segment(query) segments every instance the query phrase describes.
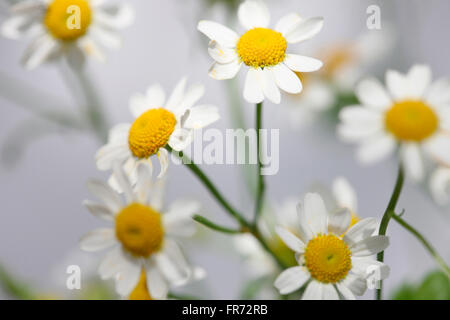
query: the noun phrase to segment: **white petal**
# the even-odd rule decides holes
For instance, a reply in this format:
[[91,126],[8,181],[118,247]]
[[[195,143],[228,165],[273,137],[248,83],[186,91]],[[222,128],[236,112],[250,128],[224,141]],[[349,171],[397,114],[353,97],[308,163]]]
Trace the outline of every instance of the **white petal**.
[[322,66],[323,64],[320,60],[310,57],[293,54],[287,54],[285,58],[284,62],[291,70],[299,72],[311,72],[319,70]]
[[139,202],[144,204],[148,202],[150,194],[152,191],[153,180],[152,182],[153,169],[152,165],[150,161],[143,159],[145,160],[140,160],[137,164],[136,168],[137,176],[137,181],[135,186],[134,191]]
[[430,105],[438,106],[441,105],[446,105],[450,104],[450,79],[445,77],[444,79],[440,79],[431,84],[426,94],[425,99]]
[[191,144],[193,137],[193,133],[191,129],[187,129],[181,128],[183,129],[175,129],[171,136],[170,136],[168,144],[175,151],[181,151]]
[[354,225],[347,231],[344,237],[344,241],[349,245],[355,244],[366,238],[372,236],[378,227],[378,221],[374,218],[365,218]]
[[347,106],[342,109],[339,114],[339,120],[347,124],[356,124],[360,125],[364,127],[370,126],[371,127],[378,125],[379,123],[383,121],[383,117],[381,113],[372,109],[359,105],[354,105],[350,106]]
[[351,218],[351,214],[348,208],[342,208],[337,211],[329,215],[328,226],[328,231],[334,233],[334,234],[339,236],[345,233],[349,227],[350,226]]
[[122,123],[116,125],[110,129],[108,137],[108,144],[126,144],[128,141],[129,132],[131,125],[132,124],[126,123]]
[[220,118],[219,111],[217,107],[212,105],[200,105],[190,109],[189,117],[186,120],[184,127],[190,129],[198,129],[203,128],[215,122]]
[[195,232],[196,228],[195,222],[192,218],[193,214],[198,214],[200,209],[200,205],[198,202],[185,200],[178,200],[171,205],[166,213],[162,217],[163,221],[164,229],[169,235],[176,236],[191,236]]
[[244,97],[247,102],[256,104],[261,102],[264,100],[263,87],[263,73],[261,69],[250,68],[247,73],[245,81],[244,90]]
[[359,296],[363,295],[367,288],[367,284],[366,279],[355,275],[351,273],[349,273],[345,279],[341,282],[343,286],[344,286],[350,290],[355,295]]
[[302,300],[322,300],[323,298],[323,286],[320,282],[313,280],[308,284],[304,293],[303,292]]
[[135,17],[135,13],[133,7],[126,3],[122,3],[116,4],[107,8],[108,10],[97,8],[95,12],[95,22],[112,29],[122,29],[131,25]]
[[408,98],[413,98],[418,99],[423,97],[425,93],[431,82],[431,70],[428,66],[422,65],[414,65],[410,70],[407,75],[408,82],[409,86]]
[[83,204],[90,212],[90,213],[99,218],[108,221],[112,221],[114,218],[114,213],[108,206],[100,204],[95,203],[88,200],[84,200]]
[[167,296],[169,289],[168,284],[153,261],[146,269],[147,273],[147,285],[149,292],[151,296],[157,299],[163,299]]
[[99,149],[95,156],[96,160],[97,169],[103,171],[112,169],[113,162],[117,161],[122,163],[130,154],[127,144],[116,144],[112,143],[105,145]]
[[39,38],[35,40],[27,50],[22,58],[22,62],[27,69],[33,69],[49,59],[59,48],[58,43],[54,39],[49,36],[45,35],[45,36]]
[[85,57],[92,57],[98,61],[100,62],[104,62],[106,61],[106,57],[99,45],[92,39],[88,36],[85,36],[77,42],[77,44],[80,50],[83,54],[83,55],[77,58],[81,61],[77,64],[82,64],[80,62],[85,63]]
[[352,291],[346,287],[343,283],[339,282],[340,283],[336,283],[337,288],[343,297],[347,300],[354,300],[356,299]]
[[306,213],[305,214],[304,206],[299,203],[297,206],[297,212],[299,220],[299,235],[301,239],[305,244],[309,242],[309,240],[313,238],[314,235],[308,222],[308,217]]
[[240,69],[242,63],[236,59],[231,62],[226,64],[214,63],[211,67],[209,71],[209,76],[217,80],[222,80],[231,79],[235,77],[237,73]]
[[392,153],[396,146],[396,142],[391,136],[384,134],[374,137],[369,139],[362,143],[359,147],[356,155],[358,160],[363,164],[372,164],[382,160],[387,157]]
[[100,26],[92,26],[89,28],[89,32],[90,36],[104,46],[109,48],[116,49],[120,48],[122,45],[122,39],[120,35],[115,31],[107,28],[104,28]]
[[389,238],[386,236],[382,236],[378,235],[376,236],[372,236],[364,239],[350,246],[350,249],[353,255],[358,257],[372,255],[380,252],[386,249],[389,244]]
[[324,22],[322,17],[314,17],[303,20],[300,20],[292,29],[285,34],[286,39],[288,43],[296,43],[307,40],[313,37],[321,31]]
[[233,31],[227,27],[215,22],[202,20],[198,24],[197,29],[204,34],[211,40],[214,40],[223,46],[232,48],[235,47],[240,37]]
[[117,246],[109,251],[102,260],[99,266],[98,271],[100,276],[102,280],[105,280],[113,277],[123,269],[124,264],[129,263],[126,257],[123,253],[121,246]]
[[178,245],[172,240],[165,240],[163,250],[157,255],[155,259],[159,269],[165,277],[171,283],[177,286],[185,284],[189,278],[191,274],[191,270],[184,257]]
[[224,47],[217,42],[213,40],[209,42],[208,51],[211,57],[217,62],[221,64],[227,64],[232,62],[237,59],[236,49]]
[[323,200],[319,194],[315,193],[306,193],[304,200],[304,209],[303,209],[306,220],[311,230],[315,235],[322,234],[327,234],[328,228],[328,214]]
[[122,202],[120,196],[108,185],[102,181],[91,180],[87,182],[87,187],[89,192],[104,202],[107,207],[113,212],[118,212],[122,206]]
[[328,283],[330,284],[323,284],[323,300],[339,300],[339,296],[336,290],[333,285],[333,284]]
[[102,250],[112,246],[117,243],[115,237],[115,230],[108,228],[100,228],[102,229],[97,229],[90,232],[83,236],[80,241],[80,246],[82,250],[91,252],[96,251]]
[[431,155],[434,160],[447,166],[450,166],[450,136],[446,132],[441,134],[437,134],[429,139],[426,143],[424,147],[429,154]]
[[363,142],[374,137],[374,136],[378,136],[383,133],[384,128],[384,124],[380,121],[379,123],[375,123],[368,125],[357,123],[342,123],[337,126],[337,133],[342,141],[350,143],[355,142]]
[[144,113],[150,109],[151,109],[151,107],[148,103],[147,99],[145,95],[141,93],[135,93],[130,97],[129,102],[129,107],[132,114],[135,118],[137,118]]
[[161,85],[159,84],[154,84],[148,88],[146,92],[146,96],[147,102],[149,107],[153,108],[154,107],[161,107],[164,105],[165,99],[165,92]]
[[14,15],[2,22],[0,31],[1,35],[7,38],[13,39],[17,39],[27,34],[35,21],[31,15]]
[[289,294],[297,290],[303,286],[310,277],[309,273],[307,272],[305,267],[298,266],[292,267],[285,270],[277,277],[273,285],[279,290],[280,294],[284,295],[285,294]]
[[303,253],[305,248],[305,244],[298,238],[288,230],[283,227],[277,226],[275,230],[277,234],[288,247],[295,252],[299,253]]
[[294,29],[297,25],[302,19],[297,13],[291,13],[284,16],[279,20],[275,26],[275,30],[283,34],[283,36],[284,36]]
[[169,98],[166,104],[166,109],[171,110],[176,110],[182,102],[185,94],[186,85],[187,81],[186,77],[183,77],[176,85]]
[[119,295],[125,297],[129,295],[138,283],[141,273],[141,267],[139,263],[127,263],[122,266],[122,268],[115,278],[116,286],[116,290]]
[[118,162],[114,162],[113,165],[113,173],[121,190],[124,192],[127,203],[132,203],[135,199],[129,177],[126,175],[123,169],[121,164]]
[[278,87],[286,92],[294,94],[300,93],[302,90],[302,85],[300,80],[296,74],[292,71],[284,64],[279,64],[273,67],[273,71],[275,78],[276,84],[277,82]]
[[238,17],[241,24],[246,30],[252,29],[258,27],[267,28],[269,24],[270,20],[270,14],[268,9],[266,5],[262,1],[258,0],[247,0],[240,5],[238,11]]
[[194,84],[188,88],[183,98],[181,103],[181,107],[177,109],[177,112],[184,113],[188,109],[194,106],[198,101],[203,96],[205,92],[205,88],[204,85],[200,84]]
[[262,73],[263,73],[263,92],[265,96],[266,97],[272,102],[278,105],[281,101],[281,95],[279,90],[276,84],[275,79],[273,73],[269,68],[265,68]]
[[333,181],[332,185],[332,189],[333,195],[336,201],[340,207],[347,208],[354,212],[358,211],[357,210],[357,197],[356,193],[354,189],[348,181],[348,180],[343,177],[338,177]]
[[161,170],[158,176],[158,178],[160,178],[166,174],[169,164],[169,156],[168,151],[164,148],[160,148],[157,154],[160,164]]
[[377,110],[386,110],[392,103],[392,102],[388,94],[382,85],[377,79],[373,78],[369,78],[362,81],[357,85],[356,90],[356,94],[361,104],[371,107]]
[[393,70],[388,70],[386,73],[386,85],[389,92],[394,100],[397,101],[405,99],[408,95],[408,83],[406,77],[402,74],[397,71]]
[[424,166],[420,149],[419,145],[415,143],[409,143],[401,145],[400,153],[407,175],[415,181],[421,181],[424,177]]
[[439,168],[434,171],[430,179],[430,187],[431,193],[435,201],[440,205],[445,205],[449,202],[450,190],[450,168],[444,168]]
[[378,278],[375,280],[381,280],[385,279],[389,276],[390,270],[389,266],[372,258],[368,257],[352,257],[352,273],[358,274],[362,277],[366,278],[370,276],[375,272],[376,272],[375,276]]

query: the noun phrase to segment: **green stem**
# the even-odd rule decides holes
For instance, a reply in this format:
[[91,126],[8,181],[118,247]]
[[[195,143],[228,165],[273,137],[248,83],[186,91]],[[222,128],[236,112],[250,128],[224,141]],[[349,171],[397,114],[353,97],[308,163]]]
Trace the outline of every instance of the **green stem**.
[[450,279],[450,269],[449,267],[444,260],[431,245],[415,228],[410,225],[394,212],[391,212],[391,217],[396,221],[403,227],[413,234],[424,246],[426,249],[434,259],[436,262],[442,269],[449,279]]
[[3,289],[5,293],[14,298],[22,300],[31,300],[35,298],[35,296],[29,288],[29,287],[17,279],[10,273],[0,264],[0,285]]
[[262,209],[265,189],[264,177],[262,173],[263,166],[261,160],[261,152],[260,130],[262,126],[262,103],[258,103],[256,106],[256,123],[257,147],[258,173],[258,183],[256,199],[255,208],[254,222],[253,223],[255,227]]
[[204,217],[199,215],[194,215],[193,219],[198,222],[209,228],[219,232],[230,234],[237,234],[242,232],[241,230],[237,230],[218,225],[219,224],[216,224]]
[[[404,179],[404,175],[403,168],[401,164],[399,164],[398,172],[396,181],[394,189],[387,207],[382,218],[380,225],[379,231],[379,235],[385,235],[387,230],[388,225],[391,217],[391,212],[395,212],[395,208],[397,204],[403,185]],[[376,292],[376,299],[381,301],[382,297],[382,281],[380,281],[380,288]],[[377,254],[377,259],[380,263],[384,261],[384,251]]]

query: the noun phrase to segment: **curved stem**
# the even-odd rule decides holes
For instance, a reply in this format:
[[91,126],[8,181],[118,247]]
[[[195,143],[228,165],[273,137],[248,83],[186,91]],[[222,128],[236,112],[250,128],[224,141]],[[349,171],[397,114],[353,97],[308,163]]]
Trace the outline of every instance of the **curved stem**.
[[[394,189],[387,207],[382,218],[380,225],[379,231],[379,235],[385,235],[387,230],[388,225],[391,217],[391,212],[394,212],[403,186],[404,178],[404,172],[401,163],[399,165],[397,177]],[[376,292],[376,299],[381,301],[382,297],[382,281],[380,281],[380,288]],[[377,259],[380,263],[384,261],[384,251],[377,253]]]
[[220,232],[230,234],[237,234],[243,232],[240,230],[232,229],[227,227],[221,226],[213,222],[202,216],[198,215],[194,215],[192,219],[211,229]]
[[262,209],[265,189],[264,177],[262,174],[262,168],[263,166],[261,160],[261,152],[260,130],[262,126],[262,103],[258,103],[256,106],[256,124],[257,146],[258,171],[258,184],[256,197],[255,210],[254,220],[253,225],[256,226],[260,214]]
[[438,265],[442,268],[443,271],[447,276],[450,280],[450,269],[449,267],[444,260],[431,245],[417,230],[405,221],[398,215],[393,212],[392,211],[391,216],[395,221],[396,221],[403,227],[410,232],[423,244],[426,249],[434,259]]

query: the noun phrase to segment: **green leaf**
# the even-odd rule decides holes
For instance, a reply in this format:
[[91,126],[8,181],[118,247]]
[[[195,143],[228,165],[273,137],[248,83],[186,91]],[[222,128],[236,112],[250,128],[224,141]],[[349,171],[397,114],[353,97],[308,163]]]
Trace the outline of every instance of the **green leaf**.
[[450,300],[450,280],[443,272],[439,271],[433,271],[426,276],[421,283],[414,285],[405,283],[398,289],[394,292],[393,299],[396,300]]

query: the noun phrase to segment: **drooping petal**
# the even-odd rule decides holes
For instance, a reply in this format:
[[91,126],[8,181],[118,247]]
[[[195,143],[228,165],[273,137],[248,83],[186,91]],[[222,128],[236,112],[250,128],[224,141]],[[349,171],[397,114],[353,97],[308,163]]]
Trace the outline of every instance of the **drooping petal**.
[[60,49],[59,45],[56,40],[51,37],[47,35],[43,35],[35,40],[26,51],[22,59],[22,62],[25,68],[30,70],[35,68],[45,62],[54,54]]
[[285,270],[278,276],[273,285],[279,290],[280,294],[284,295],[285,294],[289,294],[297,290],[303,286],[310,277],[310,274],[307,272],[305,267],[298,266],[292,267]]
[[232,48],[229,48],[222,46],[217,42],[213,40],[209,43],[208,49],[209,55],[217,62],[221,64],[227,64],[232,62],[237,59],[237,57],[236,50]]
[[151,296],[157,299],[163,299],[167,296],[169,289],[168,285],[166,281],[160,271],[155,262],[151,261],[153,262],[149,263],[146,269],[147,279],[147,287]]
[[276,82],[279,88],[288,93],[295,94],[299,94],[302,90],[302,84],[300,80],[296,74],[292,71],[284,64],[280,63],[272,68]]
[[236,59],[231,62],[226,64],[214,63],[209,70],[209,76],[217,80],[225,80],[234,78],[239,70],[240,70],[242,63],[237,60],[239,59]]
[[356,212],[357,210],[357,197],[356,193],[354,189],[345,177],[338,177],[333,181],[332,185],[332,189],[333,195],[339,206],[350,209],[351,211]]
[[281,95],[276,83],[273,73],[269,68],[265,68],[262,73],[263,75],[263,92],[265,96],[266,97],[272,102],[278,105],[281,101]]
[[275,230],[277,234],[287,246],[295,252],[299,253],[303,253],[305,248],[305,244],[297,237],[288,230],[283,227],[277,226]]
[[83,204],[90,212],[90,213],[99,218],[108,221],[112,221],[114,218],[114,213],[108,206],[92,202],[93,201],[85,200]]
[[389,243],[389,238],[386,236],[376,235],[378,236],[372,236],[364,239],[350,246],[350,250],[351,250],[353,255],[359,257],[372,255],[382,251],[388,247]]
[[247,73],[244,88],[244,97],[247,102],[256,104],[261,102],[264,100],[263,87],[263,73],[261,69],[250,68]]
[[185,284],[191,275],[191,269],[188,264],[178,245],[175,241],[171,240],[165,240],[163,250],[155,257],[158,267],[161,272],[169,282],[177,286]]
[[311,72],[319,70],[322,67],[323,63],[319,60],[311,57],[303,56],[295,54],[286,54],[286,56],[284,62],[291,70],[299,72]]
[[129,147],[125,144],[120,144],[110,143],[112,144],[107,144],[100,148],[96,154],[95,158],[96,160],[97,169],[103,171],[110,170],[112,167],[114,161],[123,162],[130,154]]
[[158,152],[157,155],[160,162],[160,166],[161,168],[158,178],[160,178],[166,174],[169,164],[169,156],[168,152],[165,148],[161,148]]
[[87,182],[87,187],[90,193],[97,197],[98,199],[102,200],[109,209],[113,212],[118,212],[122,206],[122,201],[119,195],[107,184],[102,181],[92,180]]
[[191,144],[193,137],[193,133],[191,129],[181,128],[177,129],[176,128],[170,137],[168,143],[171,148],[176,151],[181,151]]
[[191,236],[195,232],[196,228],[195,222],[192,218],[193,214],[198,214],[200,209],[200,205],[197,201],[182,200],[178,200],[171,205],[166,213],[162,217],[163,221],[164,229],[167,233],[173,236]]

